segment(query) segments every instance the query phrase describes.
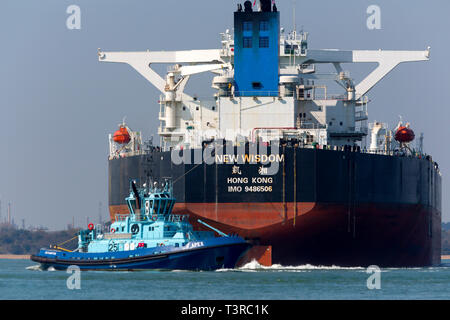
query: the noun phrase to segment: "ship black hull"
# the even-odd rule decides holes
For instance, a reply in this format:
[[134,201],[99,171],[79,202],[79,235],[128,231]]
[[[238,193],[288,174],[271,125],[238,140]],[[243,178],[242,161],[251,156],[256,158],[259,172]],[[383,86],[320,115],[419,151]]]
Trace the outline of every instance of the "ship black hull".
[[277,173],[268,180],[261,173],[262,163],[173,164],[170,152],[153,152],[149,154],[109,160],[109,202],[111,218],[128,211],[122,200],[129,194],[129,180],[138,178],[141,183],[146,182],[149,176],[155,178],[170,177],[174,182],[174,191],[177,202],[174,212],[190,214],[192,222],[198,217],[225,232],[235,232],[259,245],[272,246],[272,262],[287,265],[311,264],[318,265],[362,266],[374,265],[400,267],[440,265],[441,231],[441,177],[434,162],[416,157],[390,156],[351,152],[287,147],[279,150],[282,157],[271,163],[279,166]]

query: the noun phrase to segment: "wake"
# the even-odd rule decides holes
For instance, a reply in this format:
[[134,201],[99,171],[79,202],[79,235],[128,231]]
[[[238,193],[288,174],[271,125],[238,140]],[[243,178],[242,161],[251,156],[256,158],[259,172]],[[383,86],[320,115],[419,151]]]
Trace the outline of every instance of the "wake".
[[294,272],[304,272],[314,270],[362,270],[366,268],[360,267],[351,267],[329,266],[317,266],[308,264],[296,266],[284,266],[280,264],[274,264],[271,266],[266,266],[262,265],[258,262],[256,260],[252,260],[252,261],[238,268],[232,269],[219,269],[215,271],[220,272],[232,271],[251,272],[264,271],[287,272],[285,271]]

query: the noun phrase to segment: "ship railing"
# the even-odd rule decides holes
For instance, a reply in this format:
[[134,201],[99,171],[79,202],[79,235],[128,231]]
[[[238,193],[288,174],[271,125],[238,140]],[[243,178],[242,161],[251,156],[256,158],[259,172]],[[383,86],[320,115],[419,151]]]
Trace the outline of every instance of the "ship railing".
[[237,97],[278,97],[279,95],[279,91],[262,91],[257,90],[253,91],[234,91],[234,96]]
[[[189,217],[189,215],[185,214],[175,215],[177,214],[171,214],[169,215],[159,215],[157,216],[157,220],[161,221],[170,222],[181,222],[188,221]],[[129,214],[116,214],[115,217],[115,221],[117,222],[121,222],[126,221],[127,217],[129,217]],[[154,220],[152,218],[147,216],[148,215],[142,215],[141,217],[141,221],[152,220]]]
[[179,215],[172,214],[168,215],[162,216],[165,222],[184,222],[188,221],[189,215]]
[[126,214],[116,214],[115,217],[115,221],[118,222],[122,222],[126,220],[126,218],[130,215]]
[[122,158],[131,157],[129,156],[143,155],[146,153],[144,149],[143,151],[142,149],[140,150],[125,152],[117,153],[113,153],[109,155],[109,160]]
[[297,99],[300,100],[330,100],[347,101],[348,99],[349,98],[345,95],[320,95],[307,92],[302,95],[301,94],[297,96]]
[[433,162],[432,157],[424,153],[423,153],[416,151],[408,152],[401,150],[397,149],[393,150],[381,150],[379,149],[375,150],[371,150],[366,148],[362,148],[360,152],[362,153],[369,154],[382,155],[396,157],[407,157],[412,158],[425,159]]
[[306,122],[300,122],[300,125],[298,129],[326,129],[327,127],[327,125],[318,123]]

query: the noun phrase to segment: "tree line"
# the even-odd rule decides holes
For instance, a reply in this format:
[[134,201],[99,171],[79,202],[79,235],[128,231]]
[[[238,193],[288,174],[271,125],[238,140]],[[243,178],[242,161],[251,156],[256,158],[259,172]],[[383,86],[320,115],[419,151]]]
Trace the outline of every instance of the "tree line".
[[[34,231],[19,229],[6,225],[2,225],[0,228],[0,254],[35,254],[42,248],[51,245],[58,245],[76,236],[80,229],[73,229],[61,231],[50,231],[38,230]],[[442,223],[442,254],[450,255],[450,223]],[[63,245],[62,247],[72,250],[77,248],[77,237],[71,241]]]

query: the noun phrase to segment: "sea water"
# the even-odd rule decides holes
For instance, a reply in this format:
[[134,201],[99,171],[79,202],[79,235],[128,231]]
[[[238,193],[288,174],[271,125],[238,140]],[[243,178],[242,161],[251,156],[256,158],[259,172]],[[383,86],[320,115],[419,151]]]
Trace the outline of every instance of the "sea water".
[[35,262],[27,260],[0,260],[0,299],[43,299],[48,300],[53,299],[64,300],[81,299],[122,300],[126,299],[151,300],[159,299],[168,300],[180,299],[189,300],[265,300],[314,300],[327,299],[336,300],[361,299],[450,299],[450,261],[444,261],[440,267],[414,268],[381,268],[379,275],[379,289],[369,285],[374,282],[368,278],[375,275],[362,267],[347,268],[304,265],[300,266],[286,266],[276,265],[269,267],[264,267],[255,262],[250,263],[238,269],[224,269],[211,272],[171,271],[82,271],[75,287],[69,278],[76,274],[63,271],[42,271]]

